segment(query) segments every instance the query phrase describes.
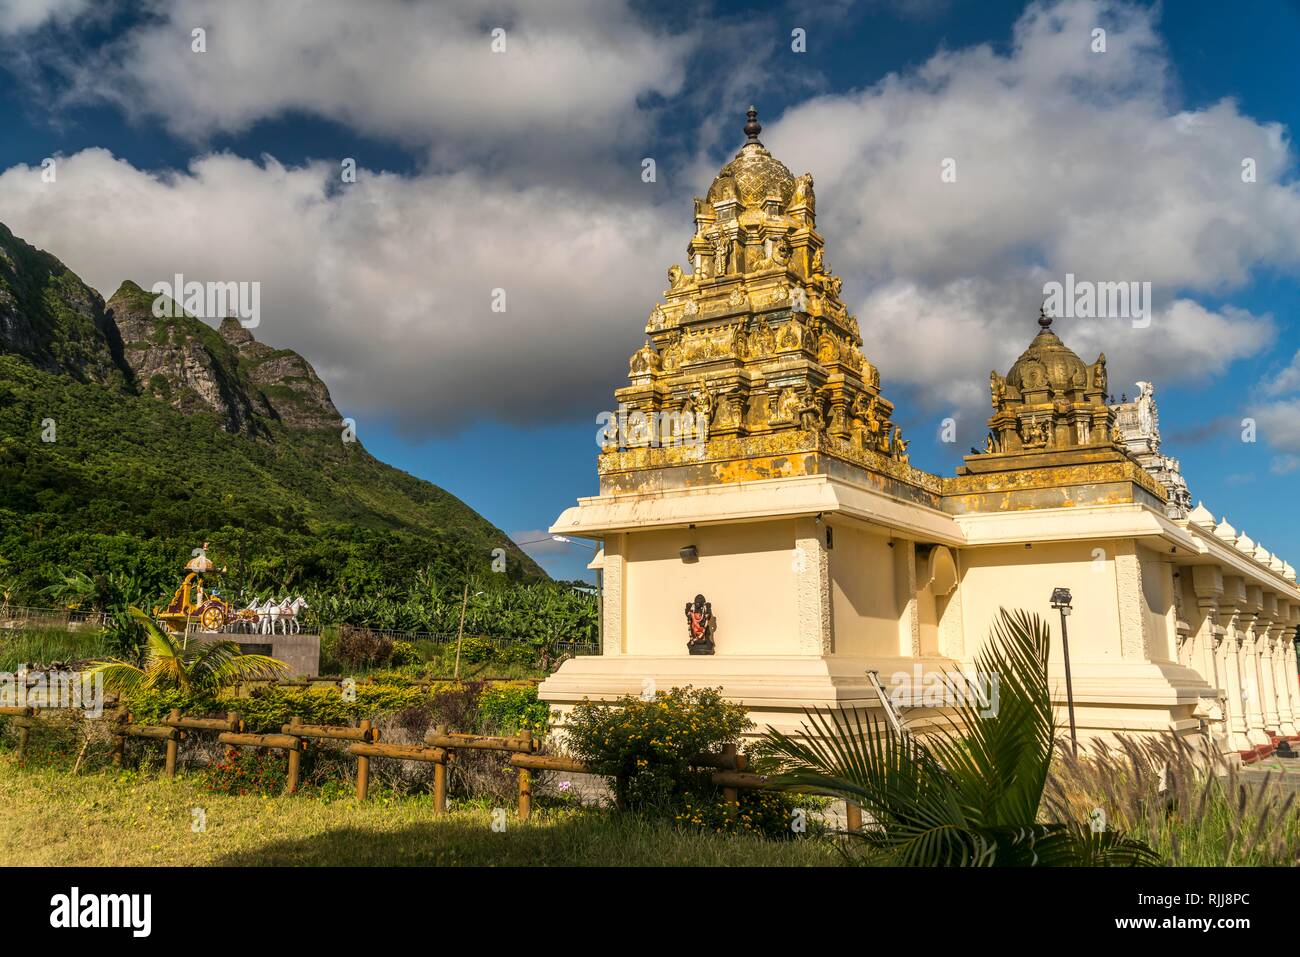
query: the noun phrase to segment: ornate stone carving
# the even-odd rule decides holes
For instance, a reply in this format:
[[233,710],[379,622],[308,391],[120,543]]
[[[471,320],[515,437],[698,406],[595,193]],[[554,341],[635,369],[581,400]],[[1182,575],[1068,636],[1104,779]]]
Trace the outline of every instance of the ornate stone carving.
[[880,392],[880,371],[863,356],[860,326],[841,301],[841,281],[826,264],[825,242],[814,226],[815,198],[811,174],[796,178],[757,141],[757,119],[747,127],[747,141],[694,207],[694,229],[686,248],[693,275],[676,264],[669,268],[665,300],[653,308],[645,326],[650,341],[629,359],[629,383],[615,394],[621,405],[704,416],[712,429],[702,448],[633,449],[602,457],[602,475],[625,466],[633,470],[669,460],[693,463],[708,460],[711,450],[731,447],[741,437],[755,440],[754,450],[781,434],[809,434],[835,443],[832,453],[868,468],[920,481],[906,463],[906,442],[892,424],[893,406]]
[[1163,487],[1167,495],[1166,512],[1171,518],[1186,517],[1192,508],[1192,498],[1178,460],[1162,454],[1158,410],[1155,400],[1153,383],[1140,380],[1137,384],[1139,392],[1134,399],[1111,407],[1115,414],[1117,440]]
[[630,360],[629,374],[634,377],[657,372],[661,369],[661,358],[659,353],[648,343],[633,354]]

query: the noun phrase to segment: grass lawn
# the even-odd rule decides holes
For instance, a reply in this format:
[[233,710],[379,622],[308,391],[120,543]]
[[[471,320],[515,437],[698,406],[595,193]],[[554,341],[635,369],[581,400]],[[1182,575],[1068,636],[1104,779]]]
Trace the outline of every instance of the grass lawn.
[[[806,866],[839,864],[841,856],[829,840],[806,838],[784,842],[689,832],[596,810],[535,809],[531,823],[521,825],[508,807],[504,832],[493,832],[490,808],[455,808],[445,819],[435,820],[429,798],[373,799],[361,805],[351,799],[233,797],[209,793],[198,776],[179,775],[171,781],[148,773],[102,771],[72,775],[64,768],[18,767],[11,753],[0,755],[0,865],[136,865],[433,865]],[[193,832],[194,808],[206,811],[206,831]]]

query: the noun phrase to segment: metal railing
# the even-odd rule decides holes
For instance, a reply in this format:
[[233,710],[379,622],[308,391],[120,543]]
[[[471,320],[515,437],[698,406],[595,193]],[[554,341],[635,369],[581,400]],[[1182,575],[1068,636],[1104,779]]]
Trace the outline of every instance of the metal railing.
[[[440,645],[454,645],[458,639],[456,633],[440,633],[371,628],[344,624],[339,626],[342,634],[360,634],[371,637],[411,643],[424,642]],[[508,636],[491,636],[467,633],[463,635],[463,642],[488,642],[501,650],[533,644],[533,639]],[[570,653],[576,655],[599,655],[599,644],[594,641],[580,641],[560,640],[545,643],[547,647],[561,653]]]
[[107,622],[107,614],[103,612],[64,608],[53,608],[4,604],[0,604],[0,630],[20,630],[34,628],[54,628],[63,627],[72,630],[73,626],[82,627],[103,627]]

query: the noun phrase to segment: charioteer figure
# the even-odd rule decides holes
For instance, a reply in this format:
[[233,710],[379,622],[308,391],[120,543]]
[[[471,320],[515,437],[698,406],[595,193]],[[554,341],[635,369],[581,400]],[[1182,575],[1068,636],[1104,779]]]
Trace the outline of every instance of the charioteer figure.
[[716,628],[716,619],[712,612],[711,603],[707,602],[702,594],[697,594],[693,602],[688,602],[685,606],[685,614],[688,625],[688,652],[693,655],[714,655],[715,645],[713,636]]

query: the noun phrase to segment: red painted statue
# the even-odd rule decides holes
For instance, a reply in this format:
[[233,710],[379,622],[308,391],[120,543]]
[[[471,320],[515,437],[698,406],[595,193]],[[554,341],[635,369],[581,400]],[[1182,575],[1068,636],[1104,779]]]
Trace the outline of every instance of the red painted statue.
[[696,595],[693,603],[688,602],[685,607],[685,614],[688,625],[688,652],[693,655],[710,655],[714,653],[715,647],[713,634],[716,628],[716,619],[712,612],[711,605],[702,594]]

